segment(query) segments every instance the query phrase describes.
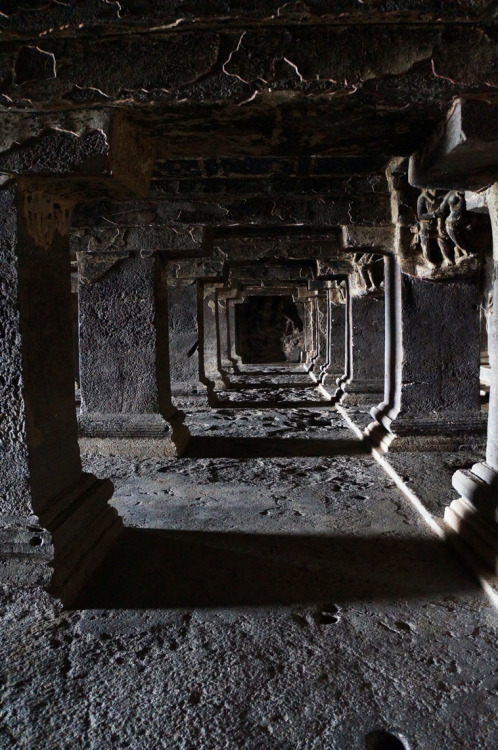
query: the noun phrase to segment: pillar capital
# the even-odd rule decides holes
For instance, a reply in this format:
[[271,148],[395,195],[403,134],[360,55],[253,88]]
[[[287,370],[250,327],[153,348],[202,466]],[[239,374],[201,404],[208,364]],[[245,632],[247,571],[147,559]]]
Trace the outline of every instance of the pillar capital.
[[409,172],[409,180],[412,185],[421,188],[483,190],[498,179],[498,105],[489,103],[482,100],[460,98],[453,103],[446,117],[434,131],[427,141],[410,159]]

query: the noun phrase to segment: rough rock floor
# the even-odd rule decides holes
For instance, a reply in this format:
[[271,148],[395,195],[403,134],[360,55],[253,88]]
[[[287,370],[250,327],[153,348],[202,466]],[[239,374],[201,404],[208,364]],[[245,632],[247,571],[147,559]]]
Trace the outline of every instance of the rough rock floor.
[[[258,750],[492,750],[498,747],[496,633],[496,611],[449,547],[432,534],[401,493],[371,457],[354,450],[355,440],[333,408],[302,410],[221,410],[186,416],[195,437],[220,436],[216,455],[203,455],[201,442],[192,455],[179,459],[87,458],[85,468],[113,479],[116,488],[113,502],[128,529],[73,611],[62,612],[42,591],[35,596],[5,590],[0,612],[3,683],[0,747],[55,750],[135,748]],[[396,454],[397,468],[416,491],[433,497],[432,512],[437,515],[452,496],[448,475],[474,457],[458,454]],[[252,439],[288,442],[289,454],[281,455],[264,442],[261,455],[247,454],[237,458],[227,448],[231,442]],[[300,442],[349,440],[349,454],[298,455]]]

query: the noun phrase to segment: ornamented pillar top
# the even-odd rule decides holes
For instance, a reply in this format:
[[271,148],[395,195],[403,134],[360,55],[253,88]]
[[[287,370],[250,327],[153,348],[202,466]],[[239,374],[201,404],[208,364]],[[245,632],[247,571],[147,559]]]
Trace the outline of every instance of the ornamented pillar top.
[[399,256],[402,270],[405,274],[431,280],[447,280],[473,277],[481,268],[481,254],[488,235],[480,215],[468,210],[464,191],[458,189],[446,190],[424,187],[420,190],[409,183],[408,159],[395,159],[388,167],[387,174],[391,192],[392,215],[395,226],[395,252]]

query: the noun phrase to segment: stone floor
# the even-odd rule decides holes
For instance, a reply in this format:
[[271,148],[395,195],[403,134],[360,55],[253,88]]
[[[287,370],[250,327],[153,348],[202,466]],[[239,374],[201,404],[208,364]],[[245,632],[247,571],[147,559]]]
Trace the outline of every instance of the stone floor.
[[[357,450],[359,443],[333,408],[301,410],[211,410],[185,416],[195,438],[220,437],[225,447],[214,456],[199,442],[195,452],[180,459],[138,459],[122,457],[87,457],[85,468],[114,479],[114,503],[128,529],[74,610],[64,612],[46,595],[4,590],[0,609],[2,668],[0,747],[53,750],[136,748],[259,750],[490,750],[498,747],[498,674],[496,656],[496,611],[450,547],[437,538],[373,458]],[[388,459],[437,518],[452,495],[451,471],[474,460],[471,453],[399,454]],[[262,454],[237,456],[225,449],[232,441],[253,439],[285,442],[290,453],[282,455],[262,443]],[[322,443],[337,445],[325,454],[299,456],[298,449]]]
[[361,453],[365,453],[365,446],[352,433],[344,420],[329,401],[325,408],[295,408],[231,408],[211,409],[194,412],[186,412],[185,417],[192,439],[184,455],[191,457],[227,457],[324,456]]
[[260,383],[257,387],[243,387],[239,389],[223,390],[216,391],[215,398],[218,405],[222,406],[243,408],[260,407],[266,408],[271,407],[285,406],[291,408],[305,408],[311,405],[319,407],[330,402],[331,398],[325,391],[317,387],[311,380],[307,385],[280,387],[275,388],[275,384],[268,383],[266,388],[264,383]]

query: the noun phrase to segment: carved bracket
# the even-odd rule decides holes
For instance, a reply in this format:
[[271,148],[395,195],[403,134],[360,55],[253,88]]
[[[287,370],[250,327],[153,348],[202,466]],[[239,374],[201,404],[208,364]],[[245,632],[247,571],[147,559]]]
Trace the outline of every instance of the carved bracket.
[[387,175],[391,193],[392,218],[395,225],[395,250],[400,259],[402,272],[408,275],[435,280],[441,280],[472,277],[480,270],[483,245],[483,236],[478,215],[467,210],[464,191],[455,190],[417,189],[408,184],[408,159],[396,159],[388,166]]

